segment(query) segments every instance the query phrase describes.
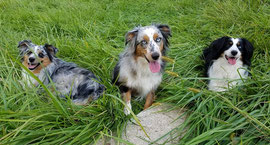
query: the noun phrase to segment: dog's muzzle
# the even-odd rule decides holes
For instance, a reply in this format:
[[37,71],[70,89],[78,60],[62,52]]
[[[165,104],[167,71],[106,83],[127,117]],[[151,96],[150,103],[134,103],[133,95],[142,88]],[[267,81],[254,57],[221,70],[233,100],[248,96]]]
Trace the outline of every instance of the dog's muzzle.
[[157,60],[160,56],[159,53],[155,52],[154,53],[153,52],[151,56],[153,60]]

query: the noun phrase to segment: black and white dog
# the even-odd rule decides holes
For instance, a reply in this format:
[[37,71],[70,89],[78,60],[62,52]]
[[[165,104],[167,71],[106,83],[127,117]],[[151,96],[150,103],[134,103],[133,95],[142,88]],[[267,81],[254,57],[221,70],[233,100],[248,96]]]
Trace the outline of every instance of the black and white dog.
[[[76,64],[67,62],[55,57],[56,52],[57,53],[58,49],[51,45],[46,44],[44,45],[36,45],[29,40],[24,40],[19,43],[18,47],[20,51],[21,60],[22,64],[26,67],[35,75],[46,85],[51,85],[53,92],[63,97],[71,96],[70,97],[76,105],[83,105],[87,104],[90,100],[95,100],[102,94],[104,90],[104,85],[97,83],[98,79],[93,73],[86,69],[78,67]],[[29,87],[35,87],[40,84],[33,78],[23,69],[22,72],[22,78],[24,83]]]
[[[171,31],[168,25],[152,25],[151,26],[137,27],[127,33],[125,38],[126,42],[126,46],[124,52],[119,56],[119,60],[117,64],[114,69],[113,79],[113,83],[119,86],[122,97],[126,104],[131,110],[131,96],[136,96],[141,98],[141,99],[146,97],[146,102],[143,109],[145,109],[151,106],[155,98],[155,91],[160,84],[162,80],[162,74],[165,66],[165,62],[161,59],[165,54],[169,44],[168,39],[171,35]],[[130,112],[126,107],[123,112],[126,114],[130,114]]]
[[236,85],[240,80],[242,78],[247,78],[248,74],[247,68],[251,65],[251,60],[253,53],[253,47],[251,43],[247,40],[243,38],[222,37],[212,42],[208,48],[203,51],[203,57],[205,61],[205,68],[207,76],[210,78],[208,88],[209,86],[209,90],[218,91],[225,91],[232,86]]

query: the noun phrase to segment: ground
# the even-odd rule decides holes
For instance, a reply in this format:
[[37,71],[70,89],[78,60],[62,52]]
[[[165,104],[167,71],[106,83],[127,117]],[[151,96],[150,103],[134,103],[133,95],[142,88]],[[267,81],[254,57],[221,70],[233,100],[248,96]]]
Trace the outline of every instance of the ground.
[[[170,40],[170,50],[167,56],[173,60],[168,62],[162,83],[157,92],[157,102],[171,103],[172,107],[186,107],[188,118],[179,128],[189,127],[186,134],[178,144],[269,144],[270,124],[269,116],[270,112],[270,55],[269,51],[270,41],[270,5],[269,1],[215,0],[159,0],[155,1],[147,0],[102,0],[98,1],[88,0],[67,1],[63,0],[2,0],[0,4],[0,92],[0,144],[92,144],[103,135],[115,132],[119,137],[125,123],[131,118],[125,116],[123,112],[123,104],[119,101],[120,95],[118,89],[110,81],[113,68],[118,59],[118,55],[124,48],[124,37],[126,32],[139,25],[149,25],[153,23],[167,24],[171,27],[173,36]],[[70,102],[56,97],[47,92],[41,92],[36,89],[23,89],[19,82],[21,75],[17,46],[18,42],[27,38],[38,44],[51,43],[59,49],[57,57],[76,63],[80,66],[91,70],[103,79],[103,83],[106,87],[106,92],[99,100],[87,106],[75,106]],[[252,76],[242,85],[224,93],[216,93],[207,90],[207,81],[203,76],[203,63],[200,57],[203,49],[212,41],[225,35],[233,37],[244,37],[254,44],[255,50],[250,71]],[[143,110],[143,102],[132,101],[135,114]]]

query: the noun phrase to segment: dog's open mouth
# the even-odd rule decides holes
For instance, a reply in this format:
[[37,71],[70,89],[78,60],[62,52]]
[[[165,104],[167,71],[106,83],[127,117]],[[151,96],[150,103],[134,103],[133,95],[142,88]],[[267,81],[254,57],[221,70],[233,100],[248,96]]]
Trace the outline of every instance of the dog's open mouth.
[[149,61],[149,59],[147,59],[147,58],[144,54],[145,58],[149,64],[150,71],[153,73],[161,72],[160,71],[161,67],[159,62],[157,61]]
[[152,73],[155,73],[160,72],[160,67],[161,69],[160,63],[157,61],[152,61],[149,63],[149,67]]
[[228,57],[226,54],[225,57],[227,60],[229,64],[234,65],[236,64],[236,60],[239,58],[233,57]]
[[37,68],[40,64],[41,63],[34,64],[28,63],[28,68],[29,70],[33,70]]

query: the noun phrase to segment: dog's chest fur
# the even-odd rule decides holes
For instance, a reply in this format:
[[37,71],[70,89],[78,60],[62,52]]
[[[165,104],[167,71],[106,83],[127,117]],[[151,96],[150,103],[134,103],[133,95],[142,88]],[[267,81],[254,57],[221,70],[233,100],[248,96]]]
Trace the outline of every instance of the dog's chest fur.
[[[222,57],[216,60],[214,60],[213,64],[209,67],[208,72],[208,77],[213,79],[209,81],[209,88],[210,90],[221,91],[225,91],[228,86],[230,86],[234,85],[238,82],[239,82],[240,77],[245,78],[248,76],[248,72],[244,69],[247,69],[247,66],[244,66],[242,61],[241,60],[237,60],[236,64],[234,65],[229,64],[226,59]],[[232,80],[237,80],[238,78],[238,81],[234,81]],[[231,82],[230,83],[230,84],[227,83]]]
[[128,58],[123,58],[120,65],[119,80],[120,82],[124,82],[125,85],[130,88],[134,90],[138,93],[137,96],[140,97],[144,97],[151,91],[155,91],[161,82],[162,78],[162,74],[161,72],[157,73],[153,73],[150,71],[148,62],[143,58],[140,57],[136,60],[126,57]]
[[[27,71],[23,69],[22,72],[22,83],[26,83],[27,84],[23,84],[24,89],[25,87],[25,85],[31,88],[34,87],[38,86],[39,84],[34,78],[30,76],[28,72],[25,72]],[[47,83],[46,80],[47,76],[46,78],[46,71],[47,70],[43,69],[39,72],[41,73],[35,74],[44,84]]]

